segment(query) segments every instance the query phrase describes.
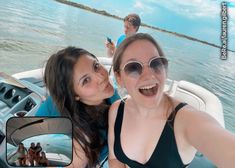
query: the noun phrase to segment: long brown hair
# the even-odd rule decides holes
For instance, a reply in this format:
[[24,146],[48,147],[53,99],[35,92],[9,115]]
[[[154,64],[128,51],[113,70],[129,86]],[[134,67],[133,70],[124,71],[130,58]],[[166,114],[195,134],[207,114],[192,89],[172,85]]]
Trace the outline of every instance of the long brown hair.
[[90,56],[97,59],[94,55],[85,50],[81,48],[72,47],[68,47],[61,50],[51,56],[47,62],[45,69],[44,76],[44,81],[47,88],[53,100],[62,116],[67,116],[72,120],[73,126],[73,136],[76,141],[80,144],[84,151],[88,160],[88,167],[94,167],[97,162],[99,155],[101,149],[104,141],[101,137],[100,130],[107,128],[107,112],[109,107],[105,104],[100,106],[89,106],[75,99],[77,95],[74,90],[73,83],[73,73],[74,65],[78,62],[80,57],[86,55]]

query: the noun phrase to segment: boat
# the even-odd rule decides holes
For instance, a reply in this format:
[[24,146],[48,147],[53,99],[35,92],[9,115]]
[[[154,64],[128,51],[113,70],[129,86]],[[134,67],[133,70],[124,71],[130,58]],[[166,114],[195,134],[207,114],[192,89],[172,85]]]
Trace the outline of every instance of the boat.
[[[19,143],[22,141],[27,150],[29,148],[31,143],[34,142],[36,146],[36,142],[40,142],[42,151],[45,152],[50,166],[64,166],[69,165],[72,159],[72,124],[70,119],[61,117],[57,118],[53,117],[47,118],[49,117],[14,117],[7,120],[7,161],[9,165],[15,166],[19,166],[17,151]],[[30,166],[30,162],[28,162],[26,166]],[[36,161],[33,165],[37,165]],[[64,153],[61,153],[63,149]],[[64,145],[65,147],[60,148]],[[65,155],[67,152],[68,156]],[[30,137],[34,137],[33,139]]]
[[[0,146],[0,151],[1,151],[5,151],[6,131],[5,133],[6,121],[11,117],[34,116],[41,103],[45,100],[48,93],[42,79],[44,70],[43,68],[37,69],[19,73],[10,76],[4,73],[0,73],[0,134],[3,140]],[[225,127],[223,112],[223,108],[220,99],[212,93],[206,89],[200,86],[190,82],[186,81],[178,81],[167,79],[165,86],[165,91],[169,96],[174,97],[181,101],[189,104],[199,110],[203,111],[207,113],[213,117],[220,123],[222,127]],[[196,168],[200,167],[205,168],[213,168],[215,167],[208,159],[198,152],[189,167],[192,168]],[[99,59],[102,64],[109,70],[111,66],[112,62],[111,58],[100,57]],[[0,157],[0,164],[4,164],[6,167],[5,153],[1,152]]]

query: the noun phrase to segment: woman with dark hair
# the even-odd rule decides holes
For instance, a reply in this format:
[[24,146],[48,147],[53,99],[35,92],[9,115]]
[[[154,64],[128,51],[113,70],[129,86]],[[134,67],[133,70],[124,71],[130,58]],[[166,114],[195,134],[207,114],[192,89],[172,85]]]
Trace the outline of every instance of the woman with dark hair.
[[38,163],[37,167],[38,166],[49,166],[49,162],[47,158],[46,159],[46,155],[45,152],[41,152],[41,156],[39,156]]
[[40,154],[42,150],[42,148],[40,142],[37,142],[35,149],[36,150],[35,153],[35,159],[37,163],[40,157]]
[[34,142],[32,142],[29,149],[28,150],[29,155],[28,160],[30,161],[30,165],[33,166],[35,165],[35,161],[37,161],[36,151],[36,147]]
[[18,157],[18,160],[19,166],[25,166],[27,153],[27,149],[25,148],[23,143],[19,143],[19,145],[16,153]]
[[109,107],[111,103],[119,98],[113,88],[109,81],[108,71],[102,66],[94,55],[83,49],[74,47],[68,47],[61,50],[51,56],[47,62],[44,74],[44,81],[46,86],[49,91],[50,95],[37,112],[35,116],[66,116],[70,118],[73,124],[73,137],[75,141],[73,141],[74,145],[73,160],[72,164],[77,168],[90,167],[95,167],[99,162],[103,160],[108,151],[107,146],[107,120]]

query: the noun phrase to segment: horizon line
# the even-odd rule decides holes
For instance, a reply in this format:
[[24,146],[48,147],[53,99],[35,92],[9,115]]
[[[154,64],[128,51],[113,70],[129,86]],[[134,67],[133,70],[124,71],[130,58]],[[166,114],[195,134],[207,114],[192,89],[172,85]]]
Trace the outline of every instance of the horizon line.
[[[222,46],[202,40],[198,39],[194,37],[179,33],[171,31],[154,26],[149,25],[145,23],[141,23],[141,26],[144,27],[145,27],[159,31],[170,34],[193,41],[194,41],[208,45],[221,49],[222,47]],[[111,17],[120,20],[124,20],[124,18],[109,13],[104,10],[98,10],[82,4],[76,2],[72,2],[67,0],[54,0],[56,1],[60,3],[61,3],[75,7],[95,13],[109,17]],[[235,52],[235,50],[227,49],[228,51]]]

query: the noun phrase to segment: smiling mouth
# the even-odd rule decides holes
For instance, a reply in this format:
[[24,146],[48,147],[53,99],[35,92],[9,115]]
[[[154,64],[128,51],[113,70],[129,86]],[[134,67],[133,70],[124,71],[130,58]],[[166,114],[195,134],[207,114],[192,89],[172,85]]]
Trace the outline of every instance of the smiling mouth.
[[150,97],[148,96],[153,96],[157,94],[158,88],[158,84],[152,84],[154,85],[150,85],[139,88],[139,91],[142,95],[146,96]]

